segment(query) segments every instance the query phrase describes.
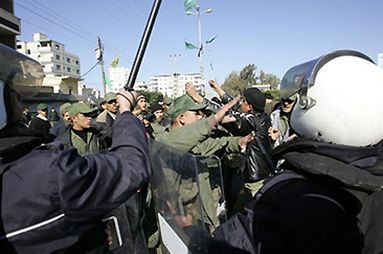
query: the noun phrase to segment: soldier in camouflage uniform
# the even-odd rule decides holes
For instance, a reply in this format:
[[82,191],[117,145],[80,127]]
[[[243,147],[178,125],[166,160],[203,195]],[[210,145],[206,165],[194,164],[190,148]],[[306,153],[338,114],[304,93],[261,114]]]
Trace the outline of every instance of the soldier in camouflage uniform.
[[[237,153],[246,148],[246,144],[253,138],[250,135],[245,137],[237,137],[227,136],[216,138],[211,137],[212,131],[216,129],[218,124],[224,121],[227,111],[239,101],[235,100],[224,106],[216,114],[212,115],[208,118],[203,118],[201,111],[206,108],[206,104],[198,104],[188,95],[184,95],[174,100],[170,108],[168,113],[171,119],[171,126],[168,128],[155,139],[159,141],[184,151],[198,155],[209,156],[216,154],[217,152],[226,153]],[[209,179],[209,172],[199,173],[200,193],[204,211],[204,222],[208,224],[211,234],[219,224],[217,213],[217,208],[221,190],[219,189],[211,190]],[[197,193],[197,189],[192,187],[187,180],[181,179],[175,176],[169,176],[169,179],[184,181],[173,184],[180,186],[179,190],[180,194],[183,198],[185,203],[189,202]]]

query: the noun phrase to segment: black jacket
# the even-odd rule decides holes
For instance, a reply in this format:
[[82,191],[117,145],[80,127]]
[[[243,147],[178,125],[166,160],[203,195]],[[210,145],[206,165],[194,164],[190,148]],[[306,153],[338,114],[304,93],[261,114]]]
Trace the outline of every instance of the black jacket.
[[[257,112],[253,111],[249,113],[239,113],[234,110],[239,110],[238,107],[230,112],[236,119],[236,122],[223,125],[227,130],[235,136],[245,136],[253,132],[255,133],[254,140],[247,145],[246,156],[244,162],[239,170],[243,172],[244,178],[246,182],[254,182],[262,180],[271,174],[271,170],[273,170],[273,165],[271,159],[271,146],[268,131],[271,126],[271,121],[269,115],[264,112]],[[210,110],[216,113],[219,109],[220,105],[205,100],[204,103],[207,103]],[[222,103],[226,104],[234,98],[232,96],[225,94],[222,98]]]
[[[75,149],[70,149],[57,142],[35,149],[17,159],[15,155],[13,142],[5,137],[0,140],[1,147],[0,154],[1,161],[0,166],[3,166],[1,195],[0,253],[25,253],[29,254],[38,253],[85,253],[84,248],[80,251],[72,248],[79,246],[83,246],[80,241],[84,239],[86,250],[105,243],[105,234],[103,240],[98,241],[86,239],[89,233],[94,231],[99,225],[99,221],[108,213],[128,199],[134,193],[148,180],[149,170],[148,147],[144,127],[131,113],[127,112],[120,115],[114,123],[113,145],[106,154],[95,154],[82,157],[77,154]],[[26,141],[34,138],[22,137]],[[28,147],[21,143],[18,147]],[[15,140],[21,140],[16,135]]]
[[216,241],[248,253],[260,253],[264,254],[277,253],[311,253],[358,254],[362,253],[377,254],[383,252],[383,220],[381,215],[383,211],[382,147],[381,145],[366,147],[352,147],[319,142],[299,138],[283,144],[274,150],[272,157],[276,160],[284,159],[281,173],[267,180],[254,199],[242,212],[235,215],[216,232]]
[[270,118],[268,114],[264,112],[262,113],[251,112],[246,114],[236,115],[236,130],[232,129],[232,133],[237,136],[244,136],[249,134],[254,131],[254,139],[247,145],[246,154],[246,158],[244,168],[244,177],[246,182],[252,182],[261,180],[265,178],[270,175],[271,165],[271,147],[268,134],[268,129],[270,128],[271,124]]
[[49,121],[46,121],[38,117],[36,117],[32,119],[29,124],[29,128],[32,130],[43,139],[44,143],[48,143],[52,141],[53,140],[53,136],[50,133],[51,125]]

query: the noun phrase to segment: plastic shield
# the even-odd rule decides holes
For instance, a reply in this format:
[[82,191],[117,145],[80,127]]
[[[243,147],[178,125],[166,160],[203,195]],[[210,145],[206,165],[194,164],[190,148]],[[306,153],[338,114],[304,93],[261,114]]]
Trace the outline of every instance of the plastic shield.
[[219,217],[225,219],[225,215],[219,216],[219,204],[224,204],[224,199],[222,193],[222,178],[219,158],[215,158],[197,157],[161,143],[154,141],[151,144],[150,156],[152,171],[151,182],[152,198],[154,200],[162,246],[170,253],[206,253],[206,245],[210,238],[211,234],[220,223]]

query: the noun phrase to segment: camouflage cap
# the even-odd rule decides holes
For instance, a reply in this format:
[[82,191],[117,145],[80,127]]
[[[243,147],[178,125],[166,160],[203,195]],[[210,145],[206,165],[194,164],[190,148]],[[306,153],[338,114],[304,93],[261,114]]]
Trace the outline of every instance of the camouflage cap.
[[73,117],[78,114],[80,113],[83,114],[88,114],[93,112],[94,110],[90,108],[87,104],[79,102],[80,103],[75,103],[71,105],[68,112],[69,116],[69,117]]
[[116,98],[116,93],[112,92],[108,92],[110,93],[105,94],[104,98],[105,102],[109,102],[109,101],[117,99]]
[[205,109],[208,106],[205,104],[199,104],[194,101],[189,95],[186,94],[174,99],[168,111],[168,113],[169,117],[173,120],[179,116],[181,114],[187,111],[197,111]]
[[39,103],[37,106],[37,110],[49,109],[48,108],[48,104],[44,103]]
[[68,113],[70,106],[71,108],[71,103],[67,102],[63,104],[62,104],[59,109],[61,115],[64,115],[67,111]]

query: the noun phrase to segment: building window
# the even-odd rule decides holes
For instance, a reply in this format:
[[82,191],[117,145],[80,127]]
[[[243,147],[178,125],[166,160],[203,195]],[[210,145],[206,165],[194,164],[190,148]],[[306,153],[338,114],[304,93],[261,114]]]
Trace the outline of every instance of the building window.
[[29,56],[31,53],[31,52],[28,48],[27,53]]
[[61,70],[61,65],[56,65],[56,70]]
[[23,47],[21,45],[17,45],[17,49],[21,49]]
[[60,60],[60,55],[56,55],[56,60]]
[[69,67],[67,67],[67,72],[71,72],[71,68]]
[[76,60],[75,63],[77,65],[79,65],[79,60]]
[[76,71],[77,74],[80,74],[80,70],[78,68]]
[[68,57],[67,56],[66,60],[69,64],[70,63],[71,59]]
[[55,49],[59,50],[60,48],[60,46],[56,44],[55,45]]

